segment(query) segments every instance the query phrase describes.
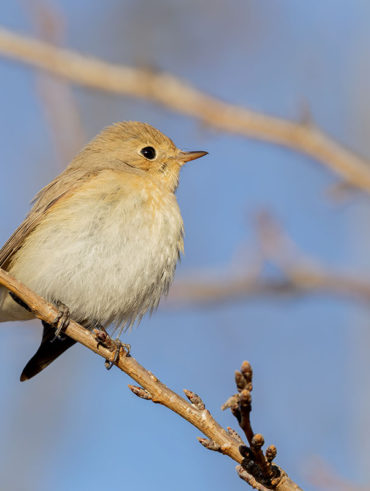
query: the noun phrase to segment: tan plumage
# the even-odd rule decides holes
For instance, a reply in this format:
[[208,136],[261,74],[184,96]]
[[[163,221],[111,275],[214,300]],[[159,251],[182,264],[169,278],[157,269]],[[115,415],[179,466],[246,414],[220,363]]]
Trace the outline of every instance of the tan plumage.
[[[112,324],[120,328],[131,325],[158,305],[161,295],[166,294],[171,283],[178,258],[183,248],[183,224],[174,193],[178,183],[179,171],[184,162],[203,156],[206,152],[181,152],[171,140],[150,125],[134,122],[124,122],[107,128],[84,148],[63,173],[39,192],[28,216],[0,251],[0,266],[49,301],[61,301],[69,307],[73,319],[90,327],[98,324],[106,327]],[[51,327],[46,325],[42,344],[38,352],[27,367],[21,379],[29,378],[45,367],[71,344],[71,340],[59,340],[51,347]],[[4,288],[0,288],[0,321],[31,319],[32,315],[14,301]]]

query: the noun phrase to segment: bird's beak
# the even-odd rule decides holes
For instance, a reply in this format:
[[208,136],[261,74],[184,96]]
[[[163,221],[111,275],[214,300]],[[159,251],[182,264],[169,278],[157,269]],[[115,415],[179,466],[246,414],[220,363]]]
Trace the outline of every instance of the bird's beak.
[[204,151],[192,151],[186,152],[180,151],[178,155],[177,154],[177,159],[180,163],[182,165],[186,163],[187,162],[200,158],[208,154],[208,152]]

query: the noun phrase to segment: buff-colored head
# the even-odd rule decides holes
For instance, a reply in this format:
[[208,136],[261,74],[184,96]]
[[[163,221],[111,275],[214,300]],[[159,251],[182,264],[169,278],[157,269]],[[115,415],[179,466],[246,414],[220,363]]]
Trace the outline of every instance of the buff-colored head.
[[99,135],[90,142],[70,166],[89,166],[95,168],[112,167],[125,169],[130,168],[159,181],[173,192],[176,188],[178,183],[179,171],[186,162],[205,156],[208,152],[200,151],[184,152],[177,148],[171,139],[149,124],[129,121],[117,123],[104,129]]

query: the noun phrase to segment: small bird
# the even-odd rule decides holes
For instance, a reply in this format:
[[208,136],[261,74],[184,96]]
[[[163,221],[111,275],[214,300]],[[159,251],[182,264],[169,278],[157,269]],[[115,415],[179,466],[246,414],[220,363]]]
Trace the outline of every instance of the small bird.
[[[36,195],[31,211],[0,251],[0,267],[50,302],[65,308],[71,318],[89,329],[115,327],[121,331],[141,319],[146,312],[151,312],[158,306],[161,296],[167,293],[173,278],[177,262],[183,249],[183,222],[175,195],[179,179],[179,172],[184,163],[204,156],[208,152],[200,151],[186,152],[179,150],[171,140],[151,125],[139,122],[120,122],[106,128],[79,153],[64,171]],[[41,345],[22,372],[21,381],[29,379],[41,371],[75,342],[67,336],[55,336],[55,326],[44,323]],[[34,318],[21,301],[9,293],[4,287],[0,287],[0,322],[26,320]]]

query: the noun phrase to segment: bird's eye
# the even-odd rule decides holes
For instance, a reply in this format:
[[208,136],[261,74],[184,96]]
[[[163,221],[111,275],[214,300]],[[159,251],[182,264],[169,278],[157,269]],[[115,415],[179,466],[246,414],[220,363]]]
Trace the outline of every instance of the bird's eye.
[[148,146],[143,148],[142,148],[140,152],[146,159],[151,160],[155,159],[156,155],[156,151],[152,146]]

